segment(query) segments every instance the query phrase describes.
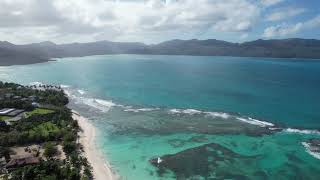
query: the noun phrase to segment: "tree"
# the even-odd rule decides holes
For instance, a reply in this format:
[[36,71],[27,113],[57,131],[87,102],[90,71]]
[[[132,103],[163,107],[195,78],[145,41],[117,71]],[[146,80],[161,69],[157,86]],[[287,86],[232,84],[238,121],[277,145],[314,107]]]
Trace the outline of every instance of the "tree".
[[67,142],[71,142],[76,140],[77,138],[76,133],[72,132],[67,132],[67,134],[65,134],[64,138],[63,136],[63,141]]
[[44,156],[47,158],[51,158],[57,154],[58,150],[56,146],[52,143],[46,143],[44,146],[45,150],[44,152]]
[[66,154],[69,155],[77,150],[77,146],[76,143],[72,142],[68,142],[67,141],[63,142],[63,149]]
[[6,147],[0,147],[0,158],[3,157],[5,158],[6,162],[9,162],[11,158],[10,157],[10,153],[12,153],[12,150],[10,148]]

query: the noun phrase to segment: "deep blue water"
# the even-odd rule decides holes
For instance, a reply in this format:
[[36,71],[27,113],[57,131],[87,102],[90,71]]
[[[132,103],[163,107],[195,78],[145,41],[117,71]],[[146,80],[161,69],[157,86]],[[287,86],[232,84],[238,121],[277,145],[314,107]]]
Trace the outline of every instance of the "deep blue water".
[[320,128],[320,61],[315,60],[250,58],[226,57],[169,56],[134,55],[107,55],[78,58],[68,58],[48,63],[23,66],[4,67],[0,69],[1,79],[25,83],[37,81],[49,83],[66,84],[86,90],[100,98],[107,98],[119,103],[145,107],[190,108],[202,110],[238,113],[249,116],[289,126],[296,126],[310,128]]

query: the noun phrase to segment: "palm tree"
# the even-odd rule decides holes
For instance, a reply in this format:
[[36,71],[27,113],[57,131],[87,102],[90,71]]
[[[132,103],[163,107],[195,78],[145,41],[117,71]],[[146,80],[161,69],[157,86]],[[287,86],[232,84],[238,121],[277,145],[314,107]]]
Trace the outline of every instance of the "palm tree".
[[13,152],[10,148],[6,147],[0,147],[0,158],[4,157],[7,163],[8,162],[9,162],[11,158],[10,159],[10,154],[14,153]]

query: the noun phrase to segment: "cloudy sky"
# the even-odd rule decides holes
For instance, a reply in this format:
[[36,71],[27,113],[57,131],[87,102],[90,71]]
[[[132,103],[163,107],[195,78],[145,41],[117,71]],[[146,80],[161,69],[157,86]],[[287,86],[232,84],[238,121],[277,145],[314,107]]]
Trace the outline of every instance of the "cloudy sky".
[[50,40],[57,43],[84,42],[103,40],[122,41],[138,41],[148,43],[156,43],[171,39],[217,39],[235,42],[242,42],[261,38],[266,39],[298,37],[305,38],[315,38],[320,39],[320,0],[0,0],[0,41],[8,41],[19,44],[29,43]]

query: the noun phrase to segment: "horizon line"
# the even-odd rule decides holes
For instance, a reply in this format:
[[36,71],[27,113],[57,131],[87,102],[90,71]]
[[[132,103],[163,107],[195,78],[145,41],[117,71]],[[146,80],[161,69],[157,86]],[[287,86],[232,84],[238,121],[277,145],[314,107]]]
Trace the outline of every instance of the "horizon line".
[[121,43],[138,43],[143,44],[147,46],[149,46],[161,44],[166,42],[175,41],[190,41],[194,40],[201,41],[205,41],[212,40],[225,42],[235,44],[242,44],[250,42],[259,41],[272,41],[291,40],[313,40],[320,41],[320,39],[310,38],[304,38],[295,37],[291,38],[281,38],[265,39],[261,38],[247,41],[239,42],[235,42],[217,39],[199,39],[195,38],[191,39],[173,39],[162,41],[158,43],[148,43],[137,41],[118,41],[104,40],[100,40],[84,42],[75,42],[61,43],[57,43],[51,40],[42,41],[38,42],[28,43],[19,44],[17,43],[13,43],[9,41],[5,40],[4,41],[0,41],[0,43],[7,43],[18,46],[28,45],[46,43],[51,43],[55,45],[60,45],[79,44],[86,44],[102,42]]

